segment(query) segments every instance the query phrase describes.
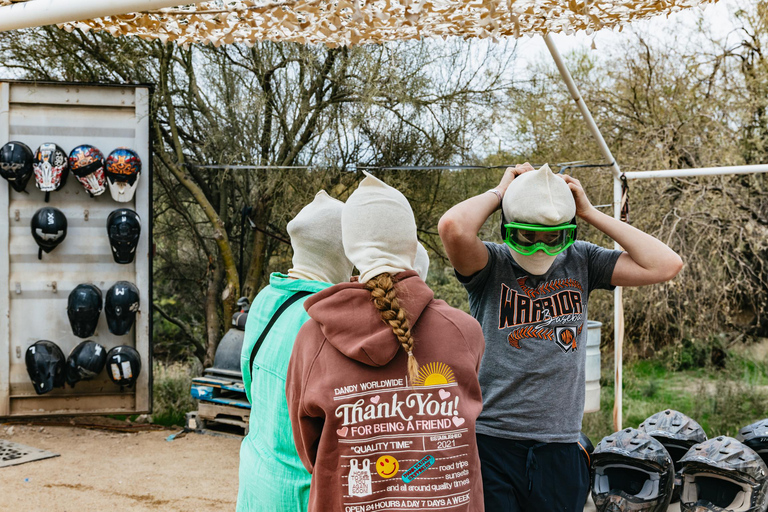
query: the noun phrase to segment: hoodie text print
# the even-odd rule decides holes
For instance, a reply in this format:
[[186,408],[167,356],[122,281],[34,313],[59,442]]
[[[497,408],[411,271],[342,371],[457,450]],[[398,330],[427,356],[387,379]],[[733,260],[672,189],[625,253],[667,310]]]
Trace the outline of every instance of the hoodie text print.
[[484,347],[480,326],[470,316],[434,299],[431,290],[411,270],[397,275],[398,298],[409,315],[419,369],[418,379],[411,384],[406,376],[406,355],[392,332],[371,303],[370,294],[360,283],[344,283],[320,292],[304,303],[312,319],[299,332],[289,367],[286,389],[297,451],[312,476],[309,510],[356,512],[387,510],[433,510],[483,511],[482,486],[474,426],[482,406],[477,374]]

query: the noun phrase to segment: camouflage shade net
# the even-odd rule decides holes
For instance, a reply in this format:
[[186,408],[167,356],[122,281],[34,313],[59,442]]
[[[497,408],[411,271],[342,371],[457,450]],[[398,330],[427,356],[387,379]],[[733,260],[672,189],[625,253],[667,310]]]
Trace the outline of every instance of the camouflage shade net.
[[[498,39],[503,37],[551,33],[572,33],[582,29],[588,33],[605,28],[620,28],[627,23],[661,14],[667,14],[717,0],[597,0],[590,1],[564,0],[286,0],[267,2],[244,0],[218,0],[159,10],[119,15],[61,24],[65,30],[105,30],[115,35],[130,35],[152,40],[173,41],[181,45],[196,43],[211,43],[215,45],[234,43],[254,44],[259,41],[276,41],[325,44],[332,47],[449,36]],[[14,4],[16,0],[0,0],[0,6]]]

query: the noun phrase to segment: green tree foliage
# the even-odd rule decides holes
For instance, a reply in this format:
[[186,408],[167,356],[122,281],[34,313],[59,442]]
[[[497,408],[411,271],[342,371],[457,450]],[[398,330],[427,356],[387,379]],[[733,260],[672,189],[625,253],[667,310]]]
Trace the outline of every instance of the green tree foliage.
[[[322,187],[343,200],[361,176],[348,170],[367,167],[459,163],[488,128],[484,118],[503,98],[510,85],[504,74],[514,53],[503,47],[481,47],[460,42],[408,43],[337,49],[291,44],[272,44],[179,47],[77,31],[70,34],[51,27],[0,34],[0,64],[26,79],[155,84],[151,123],[154,136],[155,292],[156,331],[158,356],[193,356],[210,363],[239,296],[254,297],[272,270],[286,271],[291,265],[285,225]],[[453,199],[446,199],[439,176],[402,172],[391,178],[428,209],[420,213],[433,250],[439,250],[434,233],[437,220]],[[444,202],[437,208],[438,189]],[[236,166],[255,166],[260,168],[244,170]]]
[[[266,283],[269,273],[291,267],[286,224],[322,187],[343,201],[360,180],[364,167],[467,164],[501,166],[526,160],[537,164],[601,160],[596,145],[548,56],[513,76],[515,48],[454,40],[392,44],[346,49],[274,44],[177,47],[100,34],[67,33],[46,26],[36,30],[0,33],[0,65],[27,79],[154,84],[152,127],[155,137],[155,337],[158,356],[169,359],[194,356],[209,363],[239,295],[252,298]],[[724,41],[713,39],[705,28],[659,39],[639,31],[618,47],[568,55],[568,65],[623,171],[765,163],[768,140],[768,62],[764,56],[768,33],[766,1],[733,12],[734,31]],[[768,337],[768,185],[765,174],[630,182],[631,222],[671,245],[685,259],[684,271],[670,283],[625,292],[627,340],[633,353],[645,356],[663,347],[726,332]],[[468,310],[466,293],[454,277],[437,235],[437,220],[452,204],[497,185],[502,169],[439,170],[393,170],[373,172],[404,192],[413,206],[421,240],[433,257],[428,283],[451,304]],[[571,168],[595,205],[612,203],[612,181],[607,168]],[[603,340],[611,341],[611,294],[595,293],[590,304],[590,316],[604,322]],[[611,240],[582,223],[579,236],[609,248]],[[499,241],[497,213],[483,228],[482,239]],[[512,152],[489,151],[499,140],[514,141]],[[241,165],[272,166],[268,169],[237,169]]]
[[[710,38],[706,27],[656,39],[650,34],[636,33],[621,47],[601,49],[601,55],[580,53],[569,55],[569,67],[623,172],[765,163],[766,159],[766,105],[768,101],[768,68],[763,49],[768,41],[768,3],[748,4],[733,13],[734,31],[723,41]],[[627,339],[635,353],[645,356],[668,344],[694,338],[704,339],[725,331],[768,337],[768,223],[768,181],[765,174],[701,178],[630,181],[630,222],[656,236],[680,253],[686,265],[676,279],[666,284],[627,290],[624,295]],[[519,152],[532,162],[593,159],[599,154],[553,64],[542,64],[531,70],[528,86],[510,92],[509,137],[523,145]],[[574,170],[573,174],[583,182],[594,205],[612,203],[612,182],[606,170]],[[590,313],[604,323],[604,341],[611,338],[611,296],[597,293],[590,305]],[[610,242],[601,233],[582,225],[581,236],[607,247]],[[498,154],[486,161],[498,162]]]

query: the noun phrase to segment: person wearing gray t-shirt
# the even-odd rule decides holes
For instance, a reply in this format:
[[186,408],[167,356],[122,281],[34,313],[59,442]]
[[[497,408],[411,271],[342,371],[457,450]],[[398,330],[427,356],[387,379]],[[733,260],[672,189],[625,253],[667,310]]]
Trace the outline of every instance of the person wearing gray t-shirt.
[[[584,401],[586,327],[589,294],[592,290],[659,283],[672,279],[682,268],[682,259],[660,240],[594,209],[579,182],[570,176],[553,174],[546,164],[536,171],[528,163],[508,168],[496,188],[455,205],[440,220],[439,233],[456,274],[468,291],[471,314],[481,323],[487,345],[479,373],[484,408],[476,424],[486,510],[498,512],[537,511],[574,511],[582,509],[589,489],[589,474],[578,447]],[[625,251],[608,250],[576,239],[576,216],[618,241]],[[501,207],[504,245],[481,241],[477,235],[484,222]]]

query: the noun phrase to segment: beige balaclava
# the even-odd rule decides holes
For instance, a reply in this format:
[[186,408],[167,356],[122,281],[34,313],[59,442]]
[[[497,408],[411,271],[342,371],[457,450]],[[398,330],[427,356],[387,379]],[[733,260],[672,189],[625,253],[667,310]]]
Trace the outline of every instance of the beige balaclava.
[[[553,226],[569,222],[574,218],[576,210],[573,195],[567,183],[551,171],[549,165],[545,164],[537,170],[526,172],[515,178],[505,192],[502,203],[503,214],[507,222],[515,222]],[[548,271],[556,257],[548,255],[542,251],[536,251],[533,255],[525,256],[509,248],[510,252],[514,260],[525,270],[533,275],[543,275]]]
[[341,216],[342,236],[344,250],[349,260],[360,270],[359,282],[363,283],[380,274],[387,272],[395,274],[407,270],[414,270],[418,245],[415,219],[410,205],[402,193],[366,172],[366,176],[347,200]]
[[417,252],[415,261],[414,265],[414,269],[422,280],[426,281],[428,273],[430,262],[428,253],[420,242],[417,247]]
[[353,266],[345,255],[342,240],[341,218],[344,203],[330,196],[322,189],[316,195],[312,202],[307,205],[288,223],[287,228],[294,254],[292,259],[293,267],[288,272],[289,277],[312,280],[336,284],[349,281]]

